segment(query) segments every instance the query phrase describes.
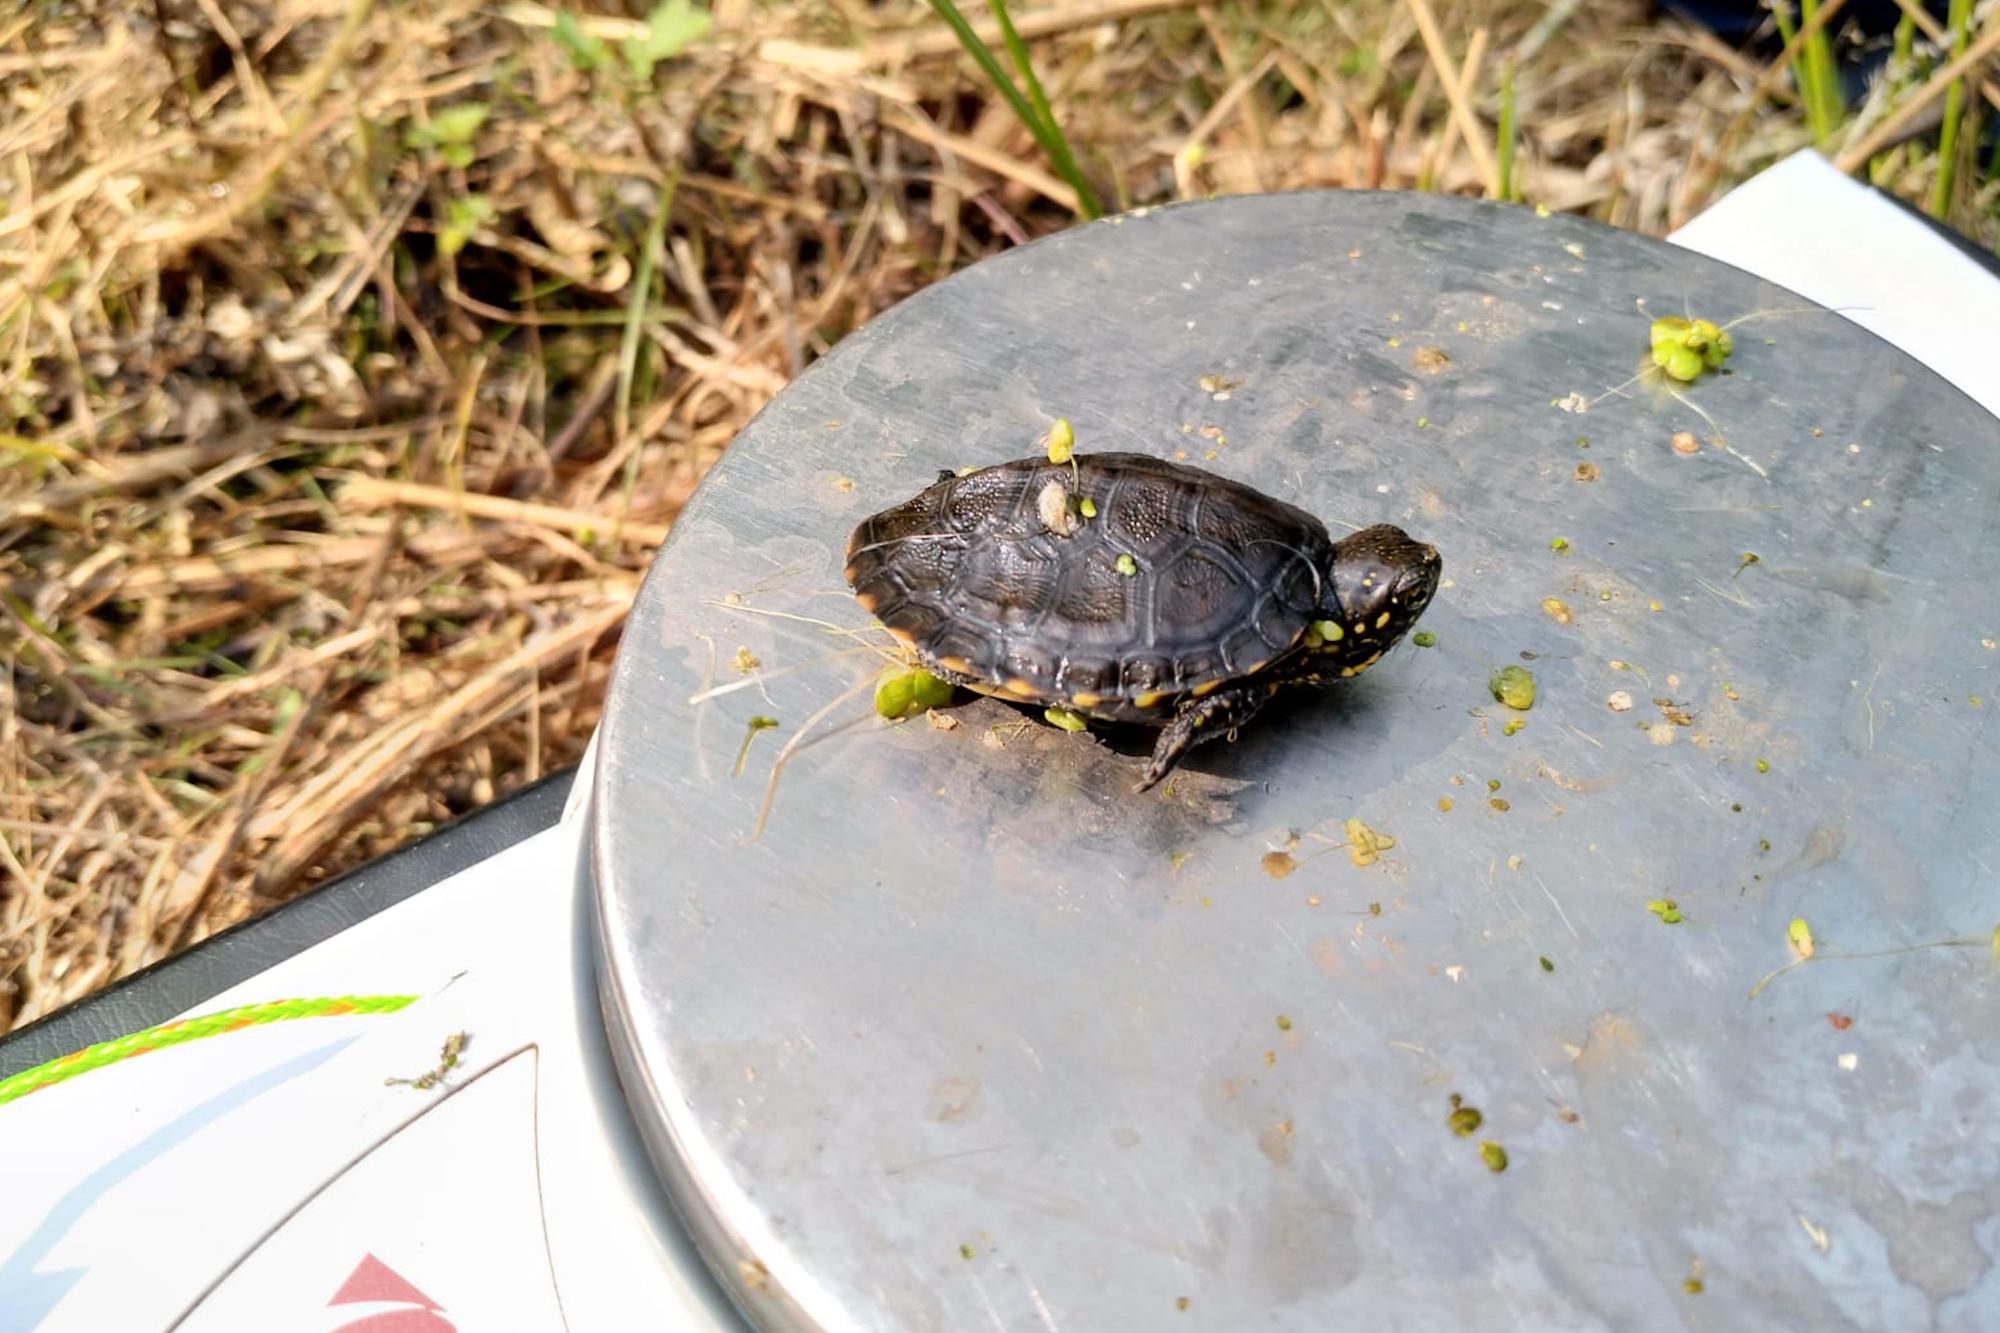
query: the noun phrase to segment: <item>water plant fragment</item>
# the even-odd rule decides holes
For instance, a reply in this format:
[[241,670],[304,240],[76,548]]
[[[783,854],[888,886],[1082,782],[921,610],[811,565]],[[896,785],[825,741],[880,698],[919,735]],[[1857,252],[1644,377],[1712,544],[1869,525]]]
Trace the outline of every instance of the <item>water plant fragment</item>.
[[1047,456],[1051,463],[1059,465],[1070,462],[1073,456],[1074,444],[1074,429],[1067,418],[1057,418],[1044,438]]
[[1789,924],[1787,934],[1788,940],[1795,954],[1802,960],[1811,958],[1815,950],[1814,938],[1808,923],[1802,918],[1795,918]]
[[1044,718],[1052,725],[1069,732],[1081,732],[1087,730],[1087,721],[1083,716],[1073,711],[1051,706],[1044,710]]
[[751,717],[748,721],[745,735],[734,766],[734,776],[741,777],[751,745],[758,733],[762,731],[777,728],[780,724],[776,718],[761,715]]
[[1685,383],[1694,382],[1704,369],[1719,370],[1733,351],[1733,341],[1728,331],[1705,319],[1692,320],[1678,317],[1664,317],[1653,321],[1650,327],[1651,357],[1654,364],[1675,380]]
[[1519,711],[1525,711],[1533,707],[1537,695],[1533,674],[1523,667],[1511,665],[1492,673],[1489,679],[1489,690],[1495,699],[1507,707]]
[[877,684],[874,701],[875,710],[882,718],[894,720],[916,716],[932,708],[941,707],[951,700],[954,690],[951,684],[920,668],[888,673]]
[[1352,862],[1357,867],[1366,867],[1377,863],[1380,852],[1395,848],[1395,839],[1380,831],[1375,830],[1358,818],[1349,818],[1343,823]]

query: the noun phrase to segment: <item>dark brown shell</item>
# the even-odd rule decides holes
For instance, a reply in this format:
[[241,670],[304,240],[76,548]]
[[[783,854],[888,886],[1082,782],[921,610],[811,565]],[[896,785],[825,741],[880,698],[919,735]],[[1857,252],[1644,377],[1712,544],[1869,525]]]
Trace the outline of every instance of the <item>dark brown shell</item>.
[[[1200,469],[1137,454],[1098,454],[1057,466],[1042,458],[1019,460],[940,480],[908,501],[863,521],[848,544],[846,576],[860,602],[939,674],[1017,698],[1063,704],[1107,717],[1150,718],[1178,696],[1255,672],[1298,645],[1331,567],[1333,547],[1323,524],[1300,509]],[[1078,517],[1076,501],[1088,498],[1095,516]],[[1051,485],[1065,503],[1051,510]]]

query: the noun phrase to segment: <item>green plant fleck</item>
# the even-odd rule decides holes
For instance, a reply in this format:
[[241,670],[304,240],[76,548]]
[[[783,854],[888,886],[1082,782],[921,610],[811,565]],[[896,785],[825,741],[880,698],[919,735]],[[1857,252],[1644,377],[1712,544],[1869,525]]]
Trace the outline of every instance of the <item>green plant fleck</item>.
[[1519,711],[1525,711],[1533,707],[1536,697],[1536,688],[1533,676],[1525,667],[1511,665],[1494,672],[1489,679],[1489,689],[1494,698],[1507,707]]
[[1281,1014],[1276,1017],[1276,1025],[1280,1031],[1290,1031],[1292,1028],[1292,1022],[1288,1016]]
[[1480,1145],[1480,1156],[1490,1170],[1496,1173],[1504,1172],[1508,1165],[1508,1157],[1503,1147],[1495,1141],[1483,1141]]
[[1081,715],[1072,711],[1056,707],[1047,707],[1044,712],[1044,719],[1056,727],[1069,732],[1081,732],[1087,730],[1087,720]]
[[1134,577],[1138,573],[1136,562],[1130,554],[1121,554],[1116,558],[1115,567],[1118,573],[1127,577]]
[[1555,966],[1551,960],[1545,956],[1540,956],[1538,959],[1541,969],[1546,973],[1551,973],[1555,970]]
[[879,716],[892,720],[916,716],[932,708],[944,706],[952,697],[954,688],[950,683],[920,669],[887,673],[878,684],[875,695],[875,708]]
[[968,1243],[961,1243],[959,1247],[959,1253],[961,1258],[968,1261],[974,1258],[975,1254],[974,1247]]
[[762,731],[777,728],[780,724],[776,718],[760,715],[751,717],[748,721],[746,733],[738,754],[732,776],[741,776],[746,762],[748,753],[755,736]]
[[385,1086],[407,1086],[417,1090],[428,1090],[444,1082],[449,1072],[459,1065],[461,1056],[469,1041],[468,1033],[461,1031],[447,1035],[442,1045],[438,1065],[426,1072],[413,1078],[388,1077],[384,1081]]
[[1414,645],[1420,648],[1430,648],[1435,646],[1437,642],[1436,634],[1427,631],[1419,631],[1411,637]]
[[1569,548],[1570,542],[1564,537],[1559,536],[1552,539],[1549,544],[1551,550],[1559,552],[1565,551]]
[[425,123],[411,126],[404,134],[405,145],[414,148],[435,148],[447,163],[458,168],[469,166],[476,156],[473,144],[475,136],[490,114],[490,105],[483,102],[462,102],[440,109]]
[[1514,718],[1507,721],[1502,729],[1504,736],[1512,736],[1524,728],[1526,724],[1524,719]]
[[1653,349],[1654,362],[1673,378],[1685,382],[1690,382],[1698,376],[1703,364],[1699,354],[1685,348],[1670,344],[1658,344]]
[[496,208],[486,195],[474,193],[447,201],[444,221],[437,234],[437,242],[440,252],[446,255],[454,255],[461,251],[478,228],[496,216]]
[[1093,500],[1088,497],[1081,497],[1078,502],[1079,512],[1084,518],[1089,519],[1097,516],[1098,510]]
[[557,13],[552,30],[552,40],[565,54],[576,69],[590,71],[602,67],[608,55],[606,43],[585,30],[567,10]]
[[1648,900],[1646,904],[1647,910],[1655,914],[1664,924],[1680,924],[1684,919],[1675,900],[1668,898]]
[[1373,49],[1357,44],[1345,49],[1336,62],[1336,69],[1343,77],[1356,78],[1372,73],[1380,67]]
[[1694,381],[1704,369],[1720,369],[1733,350],[1733,340],[1728,331],[1705,319],[1690,320],[1678,317],[1665,317],[1652,321],[1649,331],[1653,364],[1674,379],[1685,383]]
[[1447,1123],[1452,1132],[1459,1137],[1469,1137],[1478,1131],[1483,1122],[1483,1114],[1475,1107],[1464,1105],[1460,1095],[1454,1092],[1450,1097],[1452,1108]]
[[648,13],[646,34],[640,38],[629,38],[621,43],[621,51],[632,74],[641,81],[650,80],[656,65],[675,56],[707,33],[713,21],[705,10],[695,8],[690,0],[662,0]]
[[1787,932],[1788,941],[1796,954],[1801,960],[1811,958],[1815,951],[1815,943],[1809,924],[1802,918],[1795,918],[1790,922]]
[[1375,864],[1380,858],[1380,853],[1396,846],[1394,838],[1381,831],[1372,828],[1359,818],[1347,818],[1343,828],[1352,863],[1360,869]]
[[1044,438],[1047,456],[1050,462],[1058,465],[1070,462],[1073,456],[1074,444],[1074,433],[1072,423],[1066,418],[1057,418]]

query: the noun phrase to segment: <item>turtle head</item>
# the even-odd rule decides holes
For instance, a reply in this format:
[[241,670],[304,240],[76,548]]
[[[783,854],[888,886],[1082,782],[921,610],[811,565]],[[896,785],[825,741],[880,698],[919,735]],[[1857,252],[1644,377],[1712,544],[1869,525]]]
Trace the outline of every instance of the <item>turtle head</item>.
[[1411,628],[1432,600],[1440,579],[1442,560],[1435,547],[1417,541],[1393,525],[1377,525],[1351,534],[1334,545],[1330,576],[1325,585],[1330,591],[1308,636],[1321,641],[1317,647],[1337,660],[1343,675],[1357,675],[1396,643]]

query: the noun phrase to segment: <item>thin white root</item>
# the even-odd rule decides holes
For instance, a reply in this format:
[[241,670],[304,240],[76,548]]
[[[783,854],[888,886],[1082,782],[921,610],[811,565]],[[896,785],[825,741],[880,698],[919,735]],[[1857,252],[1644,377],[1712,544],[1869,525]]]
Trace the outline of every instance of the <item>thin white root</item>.
[[855,640],[893,662],[899,662],[903,660],[896,652],[876,644],[869,644],[860,637],[867,633],[878,633],[886,635],[889,631],[879,626],[870,626],[856,629],[840,625],[820,618],[717,600],[708,600],[704,604],[734,613],[778,619],[813,625],[829,633]]
[[[876,651],[875,645],[861,645],[840,650],[803,662],[754,672],[744,678],[721,685],[705,684],[703,689],[688,697],[687,703],[696,706],[746,688],[761,687],[767,682],[791,674],[862,653]],[[708,680],[713,680],[713,662]]]
[[750,840],[754,842],[760,839],[773,804],[782,768],[806,740],[814,727],[840,706],[875,687],[876,681],[870,677],[858,683],[842,693],[813,714],[781,749],[774,761]]

